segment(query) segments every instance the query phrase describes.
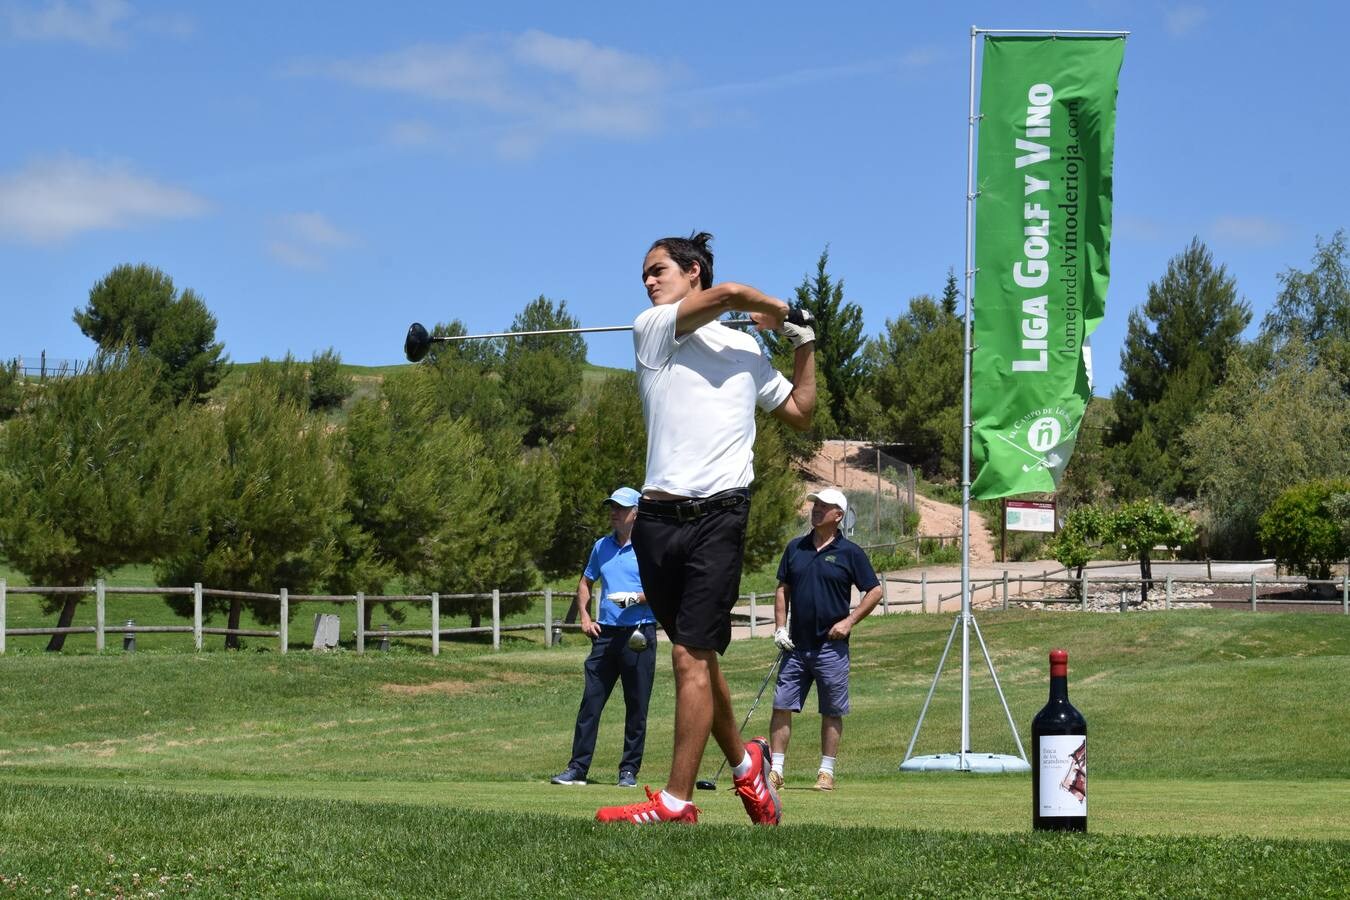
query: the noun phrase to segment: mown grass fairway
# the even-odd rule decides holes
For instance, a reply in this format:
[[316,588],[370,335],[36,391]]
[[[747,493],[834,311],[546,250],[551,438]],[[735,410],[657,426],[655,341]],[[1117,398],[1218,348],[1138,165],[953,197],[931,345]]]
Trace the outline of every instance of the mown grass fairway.
[[[895,616],[867,621],[854,635],[854,712],[847,721],[834,795],[808,791],[816,763],[818,716],[799,716],[789,760],[783,829],[750,829],[736,799],[725,790],[695,797],[704,814],[699,829],[643,831],[591,824],[595,807],[639,798],[612,785],[621,737],[621,699],[606,714],[590,786],[563,788],[544,783],[567,762],[585,649],[579,637],[550,650],[531,637],[513,638],[496,654],[478,644],[447,643],[439,660],[412,649],[367,654],[138,652],[53,656],[24,650],[0,658],[0,890],[66,892],[73,883],[107,896],[152,889],[208,895],[361,896],[576,894],[839,895],[1345,895],[1350,889],[1350,757],[1344,694],[1350,669],[1350,622],[1342,617],[1190,611],[1128,615],[985,613],[979,618],[1022,735],[1045,696],[1045,654],[1054,645],[1071,651],[1071,695],[1091,724],[1091,834],[1085,838],[1029,834],[1029,776],[900,775],[897,770],[951,623],[950,617]],[[659,787],[669,762],[672,690],[666,662],[654,691],[643,780]],[[747,708],[776,652],[768,640],[735,643],[723,661],[740,711]],[[973,671],[973,751],[1015,752],[985,671]],[[959,677],[946,673],[915,752],[956,750]],[[767,698],[747,731],[767,730]]]

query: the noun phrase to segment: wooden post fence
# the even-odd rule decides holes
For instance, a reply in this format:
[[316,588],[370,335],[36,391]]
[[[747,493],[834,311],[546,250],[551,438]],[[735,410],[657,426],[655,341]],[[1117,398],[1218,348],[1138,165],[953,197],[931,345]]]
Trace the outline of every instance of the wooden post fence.
[[434,592],[430,595],[431,611],[431,651],[433,656],[438,656],[440,652],[440,597],[438,592]]
[[544,642],[546,647],[552,646],[552,588],[545,588],[544,597]]
[[363,592],[357,592],[356,597],[356,649],[357,653],[364,653],[365,649],[365,598]]
[[501,618],[500,589],[494,588],[492,592],[492,645],[494,650],[500,650],[501,628]]
[[105,647],[106,592],[104,580],[99,578],[96,582],[96,625],[95,629],[96,639],[96,650],[100,652],[104,651]]
[[289,620],[289,601],[288,588],[279,588],[279,624],[278,629],[279,651],[283,654],[287,653],[289,638],[288,630]]

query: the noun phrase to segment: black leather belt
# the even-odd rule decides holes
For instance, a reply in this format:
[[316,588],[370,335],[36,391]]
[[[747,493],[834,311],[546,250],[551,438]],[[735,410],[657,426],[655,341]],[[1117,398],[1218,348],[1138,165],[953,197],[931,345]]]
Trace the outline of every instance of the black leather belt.
[[677,522],[687,522],[696,520],[712,512],[736,507],[749,502],[749,488],[738,488],[726,490],[705,498],[694,498],[682,500],[662,500],[641,498],[639,504],[639,515]]

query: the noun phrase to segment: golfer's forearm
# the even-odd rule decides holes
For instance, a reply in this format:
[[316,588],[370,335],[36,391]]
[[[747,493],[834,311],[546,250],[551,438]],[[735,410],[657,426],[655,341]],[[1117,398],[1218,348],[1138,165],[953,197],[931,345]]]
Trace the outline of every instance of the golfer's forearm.
[[795,350],[793,386],[790,394],[773,412],[774,417],[801,432],[811,429],[817,397],[813,344],[808,344]]
[[848,617],[851,625],[855,625],[870,614],[878,604],[882,595],[882,588],[878,586],[865,593],[859,604]]
[[781,319],[786,313],[788,306],[783,301],[777,300],[750,286],[731,282],[725,282],[698,292],[680,301],[677,315],[676,332],[680,335],[686,334],[715,320],[725,313],[734,311],[741,312],[764,313]]
[[787,601],[786,590],[784,586],[780,585],[775,594],[774,614],[775,618],[775,629],[785,627],[787,622]]
[[584,578],[579,583],[576,592],[576,605],[580,616],[580,620],[583,625],[587,624],[591,617],[589,609],[591,600],[591,588]]

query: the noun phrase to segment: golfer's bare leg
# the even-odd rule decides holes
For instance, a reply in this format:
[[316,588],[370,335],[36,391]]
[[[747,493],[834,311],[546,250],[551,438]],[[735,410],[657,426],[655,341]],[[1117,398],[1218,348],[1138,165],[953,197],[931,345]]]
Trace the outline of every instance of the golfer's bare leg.
[[728,684],[720,670],[720,663],[716,653],[708,650],[714,710],[712,733],[729,764],[733,767],[740,764],[745,755],[745,746],[744,739],[734,713]]
[[843,718],[838,716],[822,716],[821,731],[821,751],[823,756],[836,757],[843,727]]
[[674,748],[669,779],[666,788],[667,792],[676,798],[687,800],[692,798],[695,779],[714,720],[714,705],[712,673],[708,664],[708,654],[715,658],[715,652],[687,648],[678,644],[672,644],[672,659],[676,688],[676,705],[674,729]]
[[770,728],[770,744],[772,753],[786,753],[789,746],[793,712],[774,708],[772,714]]

